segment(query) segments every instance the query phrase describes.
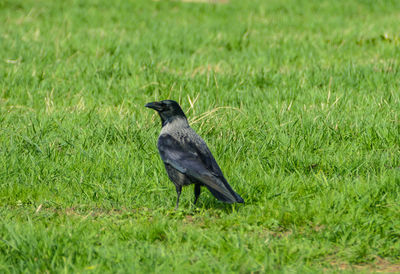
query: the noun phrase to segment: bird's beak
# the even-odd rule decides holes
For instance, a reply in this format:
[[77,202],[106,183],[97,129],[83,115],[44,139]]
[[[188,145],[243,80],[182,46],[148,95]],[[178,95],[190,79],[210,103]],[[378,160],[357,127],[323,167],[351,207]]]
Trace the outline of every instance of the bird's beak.
[[161,111],[162,109],[162,107],[160,103],[158,102],[149,102],[151,103],[147,103],[145,106],[145,107],[150,108],[151,108],[157,111]]

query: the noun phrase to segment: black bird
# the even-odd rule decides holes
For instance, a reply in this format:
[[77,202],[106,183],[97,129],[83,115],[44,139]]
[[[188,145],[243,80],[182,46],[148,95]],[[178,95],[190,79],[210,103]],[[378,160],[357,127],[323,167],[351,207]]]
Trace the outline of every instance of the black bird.
[[207,187],[212,194],[219,200],[228,203],[243,203],[244,201],[229,185],[217,163],[203,139],[189,126],[186,116],[177,102],[172,100],[164,100],[159,102],[152,102],[145,105],[145,107],[151,108],[157,111],[161,119],[162,127],[160,135],[158,139],[158,149],[165,166],[168,175],[171,181],[175,184],[177,195],[176,210],[179,205],[179,199],[181,192],[183,186],[194,184],[194,193],[195,197],[194,204],[196,203],[201,191],[201,186]]

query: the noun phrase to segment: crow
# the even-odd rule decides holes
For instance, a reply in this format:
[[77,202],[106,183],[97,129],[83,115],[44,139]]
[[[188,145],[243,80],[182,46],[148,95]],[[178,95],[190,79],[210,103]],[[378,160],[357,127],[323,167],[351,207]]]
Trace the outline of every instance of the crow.
[[177,102],[172,100],[164,100],[157,102],[152,102],[145,105],[145,107],[153,109],[157,111],[161,119],[162,127],[157,146],[161,157],[163,161],[169,178],[175,185],[177,194],[176,209],[178,208],[181,191],[183,186],[194,184],[194,192],[195,198],[194,203],[195,205],[201,192],[201,186],[207,187],[212,194],[219,200],[228,203],[243,203],[244,201],[229,185],[217,163],[203,139],[189,126],[187,119],[183,111]]

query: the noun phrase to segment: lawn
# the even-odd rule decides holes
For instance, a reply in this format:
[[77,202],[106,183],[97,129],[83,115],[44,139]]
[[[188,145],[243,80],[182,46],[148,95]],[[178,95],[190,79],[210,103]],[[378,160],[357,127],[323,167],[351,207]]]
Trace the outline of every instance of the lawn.
[[[227,1],[220,3],[197,3],[185,1],[69,0],[0,0],[0,273],[36,273],[107,272],[130,273],[206,272],[225,273],[275,272],[400,271],[400,1],[344,1],[313,0]],[[168,98],[180,102],[193,128],[205,139],[231,185],[246,200],[245,204],[229,205],[219,202],[206,190],[201,194],[197,206],[193,206],[193,187],[184,187],[179,210],[174,212],[176,192],[165,171],[156,147],[161,122],[155,112],[144,107],[147,102]]]

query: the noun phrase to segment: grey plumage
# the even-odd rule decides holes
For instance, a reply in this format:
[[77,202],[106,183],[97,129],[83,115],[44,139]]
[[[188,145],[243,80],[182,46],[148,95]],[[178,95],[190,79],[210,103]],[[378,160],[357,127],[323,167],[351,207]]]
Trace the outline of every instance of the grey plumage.
[[202,138],[189,126],[187,119],[184,113],[177,102],[170,100],[149,103],[145,106],[156,110],[161,118],[162,128],[158,141],[158,147],[160,155],[164,163],[168,175],[170,179],[175,185],[178,196],[176,205],[176,209],[179,205],[179,199],[181,192],[183,186],[194,184],[195,205],[201,191],[201,186],[205,186],[218,200],[229,203],[243,203],[244,201],[230,186],[206,144]]

